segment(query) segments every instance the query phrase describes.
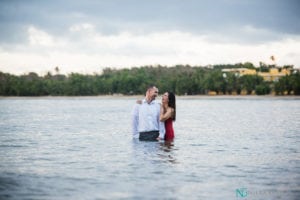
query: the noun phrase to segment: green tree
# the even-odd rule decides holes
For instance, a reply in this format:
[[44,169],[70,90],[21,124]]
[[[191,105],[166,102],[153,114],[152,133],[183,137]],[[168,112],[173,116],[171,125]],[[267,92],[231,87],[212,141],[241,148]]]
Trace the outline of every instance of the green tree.
[[265,82],[263,82],[261,83],[255,87],[255,93],[258,95],[265,95],[270,94],[271,90],[270,85]]
[[292,75],[291,76],[291,81],[292,89],[295,95],[300,95],[300,73],[298,70],[297,73],[296,73]]
[[240,76],[240,81],[242,89],[245,89],[247,92],[247,94],[251,94],[253,90],[254,91],[256,87],[256,85],[262,84],[261,83],[263,82],[263,78],[257,75],[245,75],[241,77]]
[[211,73],[207,73],[204,78],[204,85],[206,90],[209,90],[217,92],[218,95],[222,90],[222,92],[226,91],[226,83],[225,78],[224,78],[222,73],[221,70],[212,70]]

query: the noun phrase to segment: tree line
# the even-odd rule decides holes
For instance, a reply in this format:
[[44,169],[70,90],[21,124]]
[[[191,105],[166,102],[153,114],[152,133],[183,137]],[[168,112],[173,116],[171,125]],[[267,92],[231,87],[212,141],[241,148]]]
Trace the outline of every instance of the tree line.
[[[179,95],[196,95],[207,94],[212,91],[218,94],[250,94],[265,95],[273,93],[277,95],[289,94],[300,95],[300,76],[299,71],[283,77],[276,82],[265,82],[262,77],[257,75],[251,75],[237,76],[232,73],[227,73],[225,76],[221,69],[230,68],[254,68],[253,64],[249,63],[230,65],[216,65],[208,67],[182,65],[178,65],[170,67],[162,66],[148,66],[136,67],[129,69],[119,69],[105,68],[101,74],[86,75],[86,74],[72,73],[68,75],[59,74],[58,68],[55,74],[48,72],[45,76],[40,76],[36,73],[32,72],[19,76],[7,73],[0,72],[0,96],[7,96],[77,96],[122,94],[127,95],[144,94],[148,85],[153,84],[157,85],[160,91],[172,91]],[[263,70],[258,68],[257,70]]]

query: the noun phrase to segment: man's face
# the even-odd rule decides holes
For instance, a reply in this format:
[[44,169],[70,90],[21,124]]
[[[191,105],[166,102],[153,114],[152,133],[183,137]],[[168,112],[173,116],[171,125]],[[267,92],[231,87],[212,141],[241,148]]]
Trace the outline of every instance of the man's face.
[[148,95],[151,100],[154,100],[158,95],[158,88],[154,87],[152,88],[148,91]]

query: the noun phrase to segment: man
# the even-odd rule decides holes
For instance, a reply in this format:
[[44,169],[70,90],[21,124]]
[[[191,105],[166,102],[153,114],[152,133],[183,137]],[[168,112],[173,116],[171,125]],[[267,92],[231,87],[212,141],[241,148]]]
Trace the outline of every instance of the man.
[[165,134],[165,128],[164,123],[160,121],[160,111],[161,107],[160,104],[155,101],[155,99],[158,95],[158,88],[154,86],[151,86],[147,89],[145,98],[139,105],[138,103],[134,106],[133,113],[132,123],[133,137],[145,141],[155,141],[161,139],[163,139]]

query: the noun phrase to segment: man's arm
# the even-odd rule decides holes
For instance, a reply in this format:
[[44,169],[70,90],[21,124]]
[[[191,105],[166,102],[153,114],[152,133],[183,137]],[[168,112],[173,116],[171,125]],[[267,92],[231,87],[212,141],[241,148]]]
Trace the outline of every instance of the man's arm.
[[159,121],[159,137],[160,139],[164,139],[165,133],[165,127],[164,122]]
[[132,130],[133,138],[139,138],[138,123],[139,125],[139,109],[140,105],[138,104],[136,104],[133,109],[132,114]]
[[164,122],[160,121],[160,113],[162,112],[162,108],[159,103],[158,121],[159,129],[159,137],[160,139],[164,139],[165,133],[165,126]]

